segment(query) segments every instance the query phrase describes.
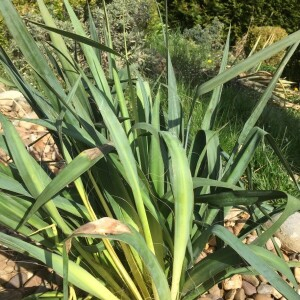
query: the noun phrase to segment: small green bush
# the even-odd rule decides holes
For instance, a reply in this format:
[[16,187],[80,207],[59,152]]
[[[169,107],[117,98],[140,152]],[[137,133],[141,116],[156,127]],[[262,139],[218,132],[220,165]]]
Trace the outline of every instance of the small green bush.
[[[221,60],[222,54],[222,50],[224,46],[224,39],[223,34],[224,24],[215,18],[212,23],[204,27],[197,25],[190,29],[185,29],[182,33],[178,31],[169,33],[168,45],[174,68],[176,75],[191,86],[198,84],[200,79],[201,80],[208,77],[217,70]],[[151,48],[152,49],[145,51],[147,55],[143,65],[143,70],[146,75],[151,78],[154,74],[160,73],[164,71],[166,65],[165,58],[165,47],[162,35],[157,35],[152,37],[149,43]]]
[[[245,47],[246,54],[248,55],[251,51],[255,45],[258,39],[259,39],[257,46],[255,51],[258,51],[264,48],[265,46],[280,40],[286,36],[287,36],[287,34],[286,30],[280,27],[264,26],[260,27],[256,26],[249,29],[247,41]],[[283,51],[282,51],[277,54],[266,61],[267,64],[274,66],[278,65],[282,58],[285,52]]]

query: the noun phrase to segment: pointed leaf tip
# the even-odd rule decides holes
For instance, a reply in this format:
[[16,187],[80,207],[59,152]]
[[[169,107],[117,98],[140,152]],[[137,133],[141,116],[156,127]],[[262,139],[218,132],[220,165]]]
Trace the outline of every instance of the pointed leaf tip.
[[78,228],[71,234],[66,242],[66,248],[68,253],[71,247],[71,241],[72,237],[79,235],[113,235],[118,234],[131,233],[131,231],[128,226],[115,219],[107,217],[102,218],[95,221],[89,222],[83,225]]

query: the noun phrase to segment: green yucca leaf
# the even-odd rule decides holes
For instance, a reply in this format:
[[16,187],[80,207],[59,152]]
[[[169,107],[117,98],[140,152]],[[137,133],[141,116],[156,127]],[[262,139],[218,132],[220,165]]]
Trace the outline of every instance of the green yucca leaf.
[[271,57],[281,51],[299,42],[300,38],[300,30],[289,35],[281,40],[271,45],[249,57],[235,66],[234,66],[218,75],[217,76],[198,87],[196,94],[197,97],[211,91],[216,87],[232,79],[241,73],[246,71],[257,65],[258,63]]
[[[219,225],[214,225],[203,234],[203,241],[208,239],[210,234],[214,234],[224,241],[232,249],[224,248],[210,255],[201,261],[192,269],[184,286],[183,292],[193,291],[183,299],[195,299],[199,295],[199,291],[197,291],[197,286],[202,284],[205,279],[204,276],[211,277],[224,270],[228,267],[239,263],[241,258],[248,263],[260,274],[261,274],[279,291],[289,299],[297,299],[297,294],[275,271],[281,271],[292,279],[292,275],[286,266],[285,262],[276,257],[275,262],[273,265],[271,256],[261,249],[243,244],[241,241],[225,228]],[[240,258],[236,257],[234,252],[240,256]],[[224,260],[219,257],[228,257]],[[202,271],[206,268],[208,268],[206,272]],[[202,288],[202,293],[204,292]]]
[[[54,32],[50,31],[51,40],[55,49],[58,49],[57,54],[62,65],[62,67],[69,81],[71,86],[75,85],[78,76],[72,58],[71,54],[68,50],[66,45],[61,35],[53,33]],[[84,119],[88,120],[87,113],[88,112],[92,114],[88,99],[82,83],[76,91],[78,97],[73,99],[74,107],[76,108],[78,115],[83,117]],[[46,25],[51,27],[56,28],[55,22],[47,9],[43,0],[38,0],[37,2],[39,6],[41,14]],[[55,60],[54,63],[58,64]]]
[[220,161],[220,152],[219,139],[218,132],[213,131],[209,130],[201,130],[197,132],[197,133],[193,141],[193,143],[189,153],[190,166],[193,176],[205,177],[209,177],[213,179],[217,179],[221,176]]
[[28,83],[24,81],[22,77],[9,58],[2,47],[0,45],[0,60],[5,69],[8,74],[12,79],[18,89],[24,96],[29,103],[35,110],[36,113],[40,116],[45,116],[52,120],[58,115],[53,109],[52,104],[45,100],[43,96],[37,91]]
[[226,182],[224,182],[217,180],[205,178],[197,177],[193,177],[193,185],[194,189],[198,189],[197,188],[206,186],[215,187],[224,188],[232,190],[242,190],[244,189],[240,187]]
[[282,192],[278,191],[254,191],[248,190],[246,191],[234,191],[217,193],[213,194],[201,195],[195,197],[195,203],[199,204],[203,203],[207,203],[210,205],[218,207],[222,207],[240,205],[251,205],[257,203],[270,200],[281,199],[286,198],[286,194]]
[[63,294],[60,292],[54,291],[50,291],[48,292],[38,293],[28,296],[22,299],[25,300],[40,300],[38,299],[47,300],[63,300]]
[[131,226],[130,225],[126,225],[117,220],[106,217],[95,221],[84,224],[73,232],[66,241],[66,248],[69,250],[71,246],[71,240],[73,237],[80,236],[108,239],[117,240],[125,243],[134,248],[142,259],[155,285],[157,294],[159,298],[157,299],[167,300],[171,299],[169,286],[164,273],[155,256],[149,249],[142,235]]
[[0,189],[10,191],[15,193],[20,194],[27,197],[31,197],[31,196],[22,185],[22,184],[13,178],[3,173],[0,173]]
[[98,87],[106,96],[108,100],[112,103],[112,98],[109,86],[105,75],[102,67],[99,62],[94,50],[90,45],[85,43],[92,43],[97,44],[96,42],[91,40],[87,38],[81,23],[80,22],[70,4],[68,0],[63,0],[66,8],[69,15],[76,34],[80,36],[81,41],[80,44],[84,53],[87,63],[91,71],[93,78],[96,82]]
[[175,75],[170,56],[169,51],[168,54],[168,91],[167,89],[168,95],[168,125],[169,131],[175,135],[175,136],[180,137],[181,131],[182,122],[182,118],[181,105],[178,93],[177,92],[177,85]]
[[[214,123],[216,115],[216,110],[221,98],[222,88],[223,88],[223,84],[220,85],[214,88],[212,96],[209,104],[203,119],[201,127],[204,130],[212,130],[213,128]],[[224,50],[221,64],[220,68],[219,73],[220,74],[226,70],[229,52],[230,39],[230,35],[231,27],[228,32],[227,38]]]
[[[65,96],[64,92],[59,82],[56,78],[54,73],[50,68],[45,58],[42,54],[32,36],[28,32],[24,24],[19,15],[13,6],[10,0],[4,0],[0,2],[0,11],[6,23],[10,32],[14,38],[26,59],[26,60],[39,75],[47,82],[53,87],[54,87],[59,95],[64,98]],[[47,101],[50,101],[51,105],[52,105],[54,110],[58,110],[58,105],[57,100],[45,85],[43,81],[37,78],[44,92],[47,96]]]
[[[244,263],[243,259],[237,255],[233,249],[227,247],[219,250],[209,255],[209,256],[202,260],[189,270],[189,276],[184,286],[183,293],[187,295],[182,298],[186,300],[191,299],[196,299],[208,289],[217,283],[235,274],[245,274],[254,275],[259,274],[256,270],[248,266],[244,268],[232,267]],[[267,262],[272,266],[274,270],[278,271],[283,274],[295,285],[295,279],[291,271],[286,262],[271,252],[263,248],[252,245],[248,247],[258,256]]]
[[281,258],[268,250],[262,247],[260,247],[250,244],[249,246],[252,251],[257,255],[263,259],[276,271],[277,271],[288,279],[293,285],[295,288],[298,285],[294,276],[289,266],[284,260],[285,259]]
[[37,197],[43,189],[44,185],[50,181],[50,179],[43,169],[41,167],[27,151],[25,148],[24,144],[15,128],[4,116],[0,114],[0,121],[4,130],[5,138],[12,158],[28,190],[33,197]]
[[23,224],[42,206],[48,201],[62,189],[69,184],[77,179],[81,175],[92,167],[96,163],[108,153],[114,149],[114,147],[110,145],[105,145],[98,148],[89,149],[83,151],[64,168],[61,171],[45,188],[41,194],[37,198],[34,204],[27,214],[25,219],[23,220]]
[[284,167],[289,175],[292,179],[295,184],[298,188],[299,191],[300,189],[300,188],[299,184],[295,178],[295,176],[290,166],[290,165],[284,156],[273,138],[270,134],[266,134],[268,135],[265,135],[266,139],[274,151]]
[[[42,168],[33,158],[27,151],[18,133],[14,127],[4,116],[0,114],[0,121],[2,125],[9,150],[12,158],[25,185],[32,197],[37,198],[44,188],[51,180],[50,178]],[[49,202],[45,207],[50,214],[66,233],[70,230],[60,215],[52,202]]]
[[222,180],[233,184],[236,184],[248,166],[253,156],[258,145],[262,139],[267,133],[263,130],[255,126],[249,133],[246,140],[243,145],[241,149],[237,155],[233,163],[224,175]]
[[286,298],[291,299],[296,299],[297,295],[296,291],[291,288],[273,269],[273,266],[257,255],[255,255],[253,251],[240,241],[230,232],[225,228],[219,225],[215,225],[212,230],[212,233],[216,235],[220,238],[232,248],[246,261],[269,281],[271,285],[283,294]]
[[[30,206],[31,202],[25,200],[18,196],[14,196],[1,192],[0,195],[0,207],[1,223],[15,230],[19,227],[18,231],[23,232],[27,230],[27,234],[32,235],[34,231],[43,228],[47,228],[49,224],[43,220],[43,218],[38,214],[34,215],[30,221],[28,222],[30,229],[28,229],[24,226],[20,226],[20,221],[26,213],[27,210]],[[45,229],[44,232],[47,233],[48,238],[52,238],[55,234],[49,229]],[[35,239],[37,235],[33,235],[33,239]]]
[[260,246],[265,244],[280,227],[286,219],[294,213],[300,210],[300,200],[286,193],[281,192],[285,194],[285,198],[287,199],[287,203],[284,209],[284,210],[278,219],[273,224],[273,225],[258,236],[257,240],[256,240],[252,243]]
[[[164,193],[165,177],[164,165],[163,161],[163,157],[160,142],[158,137],[157,139],[153,137],[151,140],[149,154],[150,155],[149,160],[149,167],[150,175],[152,179],[153,185],[157,194],[162,197]],[[160,90],[158,90],[152,109],[151,118],[152,116],[151,122],[152,126],[158,131],[160,130]]]
[[[9,236],[1,232],[0,233],[0,240],[1,244],[6,246],[16,251],[21,253],[26,254],[30,253],[31,256],[46,264],[62,277],[63,275],[63,261],[62,257],[56,254],[50,252],[16,238],[12,236]],[[99,299],[108,300],[116,300],[120,299],[117,297],[99,281],[92,275],[73,261],[68,262],[69,273],[69,277],[68,275],[69,282],[73,284],[83,290],[93,295]]]
[[172,276],[171,299],[176,300],[180,291],[180,283],[186,250],[191,230],[191,221],[193,206],[193,184],[188,162],[185,151],[178,139],[171,132],[161,132],[160,134],[166,143],[171,159],[170,168],[171,180],[174,198],[174,204],[175,208],[174,217],[174,246],[173,265]]
[[36,25],[47,30],[58,34],[79,42],[93,47],[98,49],[102,51],[108,52],[118,56],[123,56],[116,51],[110,48],[91,39],[86,37],[87,36],[77,34],[59,29],[55,27],[45,25],[45,24],[40,23],[28,20],[31,23]]
[[253,111],[245,124],[241,133],[238,140],[238,145],[242,145],[244,142],[247,136],[252,129],[255,125],[259,117],[261,116],[262,112],[271,96],[276,84],[278,81],[286,65],[295,51],[298,47],[299,46],[299,42],[297,42],[291,47],[285,56],[282,60],[277,70],[264,93],[260,100],[261,101],[258,101]]
[[140,180],[137,173],[136,162],[131,149],[129,142],[122,126],[114,113],[111,109],[108,101],[106,97],[97,89],[91,84],[86,77],[86,81],[92,93],[96,103],[101,113],[107,128],[108,128],[112,141],[118,153],[121,162],[124,168],[125,173],[125,177],[132,190],[134,196],[136,208],[138,212],[141,222],[146,240],[149,247],[153,250],[153,244],[144,204],[143,193],[141,187]]
[[[91,35],[92,40],[93,40],[100,44],[100,40],[98,34],[96,26],[91,12],[90,6],[87,2],[89,16],[88,19],[89,27],[89,31]],[[101,50],[99,51],[95,49],[94,48],[97,57],[100,63],[102,62],[101,54]]]

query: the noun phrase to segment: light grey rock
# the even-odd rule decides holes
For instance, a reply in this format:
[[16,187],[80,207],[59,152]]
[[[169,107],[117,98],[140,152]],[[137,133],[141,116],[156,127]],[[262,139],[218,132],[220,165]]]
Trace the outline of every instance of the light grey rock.
[[274,289],[271,285],[263,283],[262,283],[258,286],[257,290],[258,294],[260,294],[269,295],[274,293]]
[[[300,253],[300,229],[299,231],[300,225],[300,213],[296,212],[288,218],[286,220],[281,226],[279,230],[275,233],[275,236],[280,240],[282,244],[282,248],[287,251],[292,252]],[[275,222],[280,216],[280,214],[277,215],[272,216],[272,221],[273,222],[269,221],[266,223],[266,227],[270,227],[274,221]]]
[[9,91],[5,91],[0,93],[0,99],[1,101],[6,100],[13,100],[18,98],[23,97],[22,93],[18,92],[20,91],[11,90]]

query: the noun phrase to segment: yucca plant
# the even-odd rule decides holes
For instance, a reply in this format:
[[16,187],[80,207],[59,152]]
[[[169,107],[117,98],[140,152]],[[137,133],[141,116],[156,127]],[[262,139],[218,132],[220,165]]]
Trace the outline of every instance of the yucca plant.
[[[62,31],[56,27],[42,0],[37,0],[45,24],[37,24],[50,32],[51,42],[45,46],[47,57],[42,54],[9,0],[1,0],[0,6],[1,13],[11,33],[31,67],[39,85],[36,89],[24,80],[1,47],[0,60],[15,85],[24,95],[40,119],[30,120],[46,127],[52,133],[66,165],[56,176],[29,155],[13,125],[1,114],[0,119],[3,128],[0,143],[13,160],[8,166],[0,165],[0,223],[29,238],[25,241],[0,232],[0,243],[16,251],[30,255],[49,266],[64,279],[63,291],[50,297],[68,299],[163,299],[196,299],[216,283],[237,273],[263,274],[287,299],[296,299],[298,295],[293,288],[297,284],[287,262],[263,248],[266,242],[290,214],[300,209],[299,200],[281,191],[259,191],[247,190],[248,183],[241,180],[250,163],[256,148],[264,137],[268,140],[291,175],[291,170],[268,134],[255,125],[284,67],[300,42],[300,31],[265,49],[226,71],[229,42],[228,38],[219,75],[197,88],[190,115],[200,95],[213,91],[209,106],[201,124],[192,124],[192,119],[184,120],[171,61],[168,55],[168,82],[153,90],[143,78],[131,75],[129,66],[123,70],[116,69],[116,56],[127,59],[112,49],[108,19],[106,26],[106,46],[95,41],[97,34],[93,20],[89,20],[92,39],[88,38],[68,1],[64,2],[74,29],[74,33]],[[213,126],[223,84],[237,75],[285,48],[289,49],[268,88],[250,116],[231,153],[223,153],[218,136],[222,133]],[[244,245],[242,241],[252,230],[261,230],[261,226],[275,210],[265,215],[264,202],[280,198],[288,199],[280,218],[250,245]],[[232,206],[239,206],[248,211],[252,217],[239,236],[235,236],[223,226],[224,217]],[[80,43],[90,74],[85,74],[65,46],[62,36],[72,39]],[[217,236],[217,247],[214,253],[196,263],[197,258],[212,235]],[[108,76],[101,65],[99,58],[105,51],[109,60]],[[196,136],[189,134],[191,126],[199,126]],[[162,101],[167,101],[167,112],[162,111]],[[284,274],[291,284],[286,283],[278,273]],[[47,293],[35,297],[47,297]]]

